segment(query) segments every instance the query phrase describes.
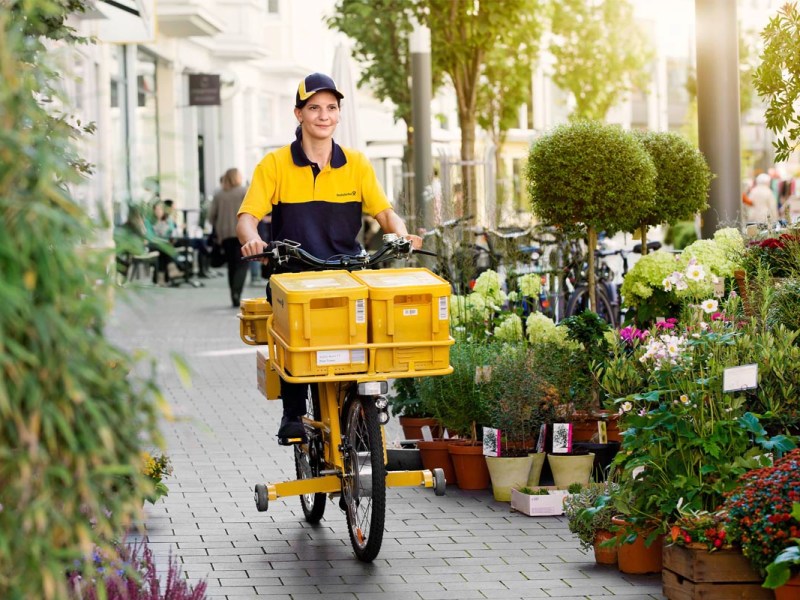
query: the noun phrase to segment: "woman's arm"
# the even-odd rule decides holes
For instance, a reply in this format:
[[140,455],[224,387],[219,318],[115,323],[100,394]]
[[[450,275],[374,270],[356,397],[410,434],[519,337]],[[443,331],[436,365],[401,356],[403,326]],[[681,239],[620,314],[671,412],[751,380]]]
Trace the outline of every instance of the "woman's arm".
[[386,233],[395,233],[410,240],[414,249],[420,249],[422,246],[422,238],[416,235],[410,235],[403,220],[396,213],[392,208],[388,208],[375,215],[374,217],[379,224],[382,230]]

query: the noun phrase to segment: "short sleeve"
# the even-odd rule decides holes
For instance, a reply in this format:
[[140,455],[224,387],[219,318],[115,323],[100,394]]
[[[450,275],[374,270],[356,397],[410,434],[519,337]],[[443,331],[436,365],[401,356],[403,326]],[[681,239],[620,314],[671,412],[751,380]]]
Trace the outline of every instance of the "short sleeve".
[[248,213],[260,221],[266,214],[272,213],[272,202],[276,189],[276,161],[273,154],[268,154],[255,168],[250,185],[237,214]]
[[392,207],[379,182],[373,167],[366,157],[362,154],[358,152],[358,167],[361,172],[361,189],[362,195],[363,211],[373,217],[383,211]]

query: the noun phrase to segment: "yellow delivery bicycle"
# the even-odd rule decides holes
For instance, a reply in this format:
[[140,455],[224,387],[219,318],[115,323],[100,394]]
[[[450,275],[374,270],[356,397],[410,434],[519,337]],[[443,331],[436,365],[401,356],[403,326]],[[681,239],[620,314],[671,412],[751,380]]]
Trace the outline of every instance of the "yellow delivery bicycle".
[[312,383],[305,425],[308,441],[292,440],[297,480],[255,485],[255,500],[258,511],[268,511],[269,503],[281,497],[299,496],[306,522],[317,523],[323,518],[327,497],[340,496],[339,505],[345,512],[351,544],[358,559],[368,563],[378,555],[383,539],[387,487],[418,486],[433,489],[436,495],[444,495],[446,483],[442,469],[387,472],[384,424],[389,421],[387,395],[389,379],[450,374],[449,347],[454,343],[449,334],[449,283],[425,269],[413,268],[371,270],[372,266],[395,259],[409,258],[413,251],[408,240],[388,233],[382,248],[373,253],[322,260],[309,254],[292,241],[272,242],[266,252],[248,259],[269,258],[273,264],[301,263],[307,271],[271,276],[272,304],[265,298],[243,300],[240,316],[240,336],[246,344],[264,346],[257,351],[258,387],[269,400],[279,398],[280,378],[291,383]]

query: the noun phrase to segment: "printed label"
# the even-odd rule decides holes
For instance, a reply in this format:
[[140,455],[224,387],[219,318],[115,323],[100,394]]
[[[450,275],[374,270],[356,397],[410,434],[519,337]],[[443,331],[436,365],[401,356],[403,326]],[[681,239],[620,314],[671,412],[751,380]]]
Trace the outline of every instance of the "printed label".
[[324,366],[344,364],[348,364],[350,361],[350,351],[346,350],[333,350],[329,351],[317,351],[317,366]]
[[415,308],[406,308],[408,309],[403,309],[403,316],[417,316],[418,312],[419,311]]
[[300,280],[298,283],[300,287],[308,289],[333,288],[337,288],[342,287],[338,280],[331,278],[320,278],[316,279]]
[[355,363],[365,363],[366,359],[365,349],[357,349],[351,351],[350,354],[351,358],[350,362]]
[[446,296],[439,297],[439,320],[448,320],[448,300]]
[[355,322],[358,324],[362,324],[366,322],[366,303],[364,299],[358,299],[355,303]]

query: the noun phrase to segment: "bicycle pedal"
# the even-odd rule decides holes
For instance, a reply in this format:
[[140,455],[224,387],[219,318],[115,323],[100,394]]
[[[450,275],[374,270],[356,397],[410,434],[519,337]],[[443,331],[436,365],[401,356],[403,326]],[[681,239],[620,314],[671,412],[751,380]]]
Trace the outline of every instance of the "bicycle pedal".
[[294,437],[290,438],[284,437],[278,437],[278,444],[284,446],[290,446],[297,445],[305,443],[305,440],[301,437]]

